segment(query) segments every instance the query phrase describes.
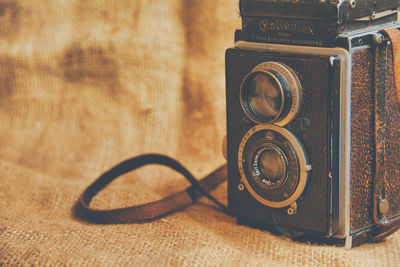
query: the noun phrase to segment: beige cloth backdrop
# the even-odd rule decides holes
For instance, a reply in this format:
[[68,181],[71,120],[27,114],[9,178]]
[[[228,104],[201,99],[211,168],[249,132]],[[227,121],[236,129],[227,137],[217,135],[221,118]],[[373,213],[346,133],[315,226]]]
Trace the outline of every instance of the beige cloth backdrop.
[[[366,244],[348,251],[342,248],[295,243],[268,232],[237,225],[235,219],[218,211],[205,199],[183,211],[151,223],[118,225],[93,225],[73,219],[72,209],[81,192],[101,173],[124,159],[143,153],[154,152],[165,153],[178,159],[199,178],[224,163],[220,148],[225,131],[224,50],[233,44],[234,29],[241,27],[236,0],[202,0],[62,1],[0,0],[0,265],[145,265],[149,266],[166,265],[260,265],[379,266],[400,265],[400,233],[379,244]],[[147,167],[124,176],[112,184],[94,200],[93,205],[99,208],[114,208],[156,200],[186,187],[188,183],[179,176],[165,168]],[[216,197],[226,203],[226,182],[213,192]]]

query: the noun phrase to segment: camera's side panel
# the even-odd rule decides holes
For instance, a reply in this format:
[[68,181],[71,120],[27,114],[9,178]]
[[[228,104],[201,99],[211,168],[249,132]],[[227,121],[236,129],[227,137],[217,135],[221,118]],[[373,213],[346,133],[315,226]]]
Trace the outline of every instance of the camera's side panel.
[[[391,45],[384,44],[379,47],[378,63],[375,65],[375,44],[352,48],[352,63],[351,140],[351,180],[350,189],[351,193],[350,214],[350,227],[352,234],[373,227],[373,195],[374,185],[373,180],[376,174],[382,183],[380,187],[389,202],[389,210],[385,217],[389,219],[400,215],[400,141],[400,114],[395,91]],[[378,105],[380,125],[379,135],[380,144],[376,144],[375,137],[375,101]],[[377,83],[378,95],[375,97],[375,67],[377,67]],[[381,173],[376,173],[376,160],[380,161]],[[380,153],[376,153],[376,145],[383,145]]]
[[363,47],[352,51],[352,78],[351,131],[351,182],[350,189],[351,193],[350,224],[350,229],[353,232],[372,224],[372,191],[373,168],[375,156],[374,155],[374,99],[373,76],[374,69],[373,60],[373,48],[367,48]]
[[[333,80],[331,58],[321,56],[291,55],[269,51],[256,51],[235,48],[227,50],[226,57],[227,134],[228,186],[228,197],[229,207],[240,222],[265,227],[272,226],[283,227],[288,229],[318,234],[326,236],[330,234],[332,207],[332,199],[331,153],[332,128],[331,99],[330,85]],[[288,66],[296,72],[303,89],[303,101],[301,109],[293,120],[284,127],[301,141],[310,160],[312,168],[305,190],[297,201],[297,213],[293,215],[288,215],[287,207],[281,208],[272,208],[260,203],[245,188],[241,187],[241,175],[239,171],[238,160],[239,147],[245,134],[257,124],[248,118],[242,108],[240,101],[240,90],[242,82],[255,66],[265,62],[279,62]]]

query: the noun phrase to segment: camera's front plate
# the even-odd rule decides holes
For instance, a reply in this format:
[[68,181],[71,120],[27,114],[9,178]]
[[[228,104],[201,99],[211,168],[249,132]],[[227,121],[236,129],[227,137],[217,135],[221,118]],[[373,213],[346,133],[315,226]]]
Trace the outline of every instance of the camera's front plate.
[[[295,50],[292,54],[277,52],[270,50],[257,50],[236,48],[227,50],[226,59],[227,87],[227,129],[228,169],[228,199],[230,207],[241,222],[260,225],[282,227],[293,230],[314,233],[325,236],[333,234],[334,217],[338,217],[338,210],[333,209],[332,200],[337,202],[338,195],[332,196],[333,186],[338,190],[339,176],[337,172],[332,172],[333,164],[338,164],[337,159],[332,159],[332,151],[339,151],[338,132],[332,131],[333,123],[338,124],[339,112],[334,112],[333,103],[338,104],[339,90],[333,90],[331,83],[337,73],[331,56],[323,56],[298,54]],[[255,67],[266,62],[278,62],[291,69],[299,80],[302,90],[302,100],[301,107],[292,120],[286,124],[279,126],[272,123],[260,123],[250,118],[241,104],[241,86],[244,80]],[[273,142],[268,142],[260,137],[247,134],[256,127],[267,128],[280,128],[294,138],[288,142],[291,148],[287,150],[283,145],[283,141],[278,138]],[[312,171],[308,173],[308,179],[301,179],[299,163],[296,153],[291,152],[296,143],[301,144],[301,150],[310,161],[304,165],[312,165]],[[287,200],[296,191],[297,195],[287,203],[282,198],[287,193]],[[265,159],[270,162],[271,168],[263,168],[267,164],[259,161]],[[251,165],[240,163],[246,156]],[[257,171],[266,174],[258,180]],[[285,205],[270,205],[271,202],[284,203]],[[296,179],[289,179],[288,176],[295,176],[294,172],[298,173]],[[276,196],[273,192],[282,192],[281,196]],[[303,189],[301,183],[308,180]],[[336,208],[340,205],[335,202]],[[291,182],[293,187],[291,192]]]

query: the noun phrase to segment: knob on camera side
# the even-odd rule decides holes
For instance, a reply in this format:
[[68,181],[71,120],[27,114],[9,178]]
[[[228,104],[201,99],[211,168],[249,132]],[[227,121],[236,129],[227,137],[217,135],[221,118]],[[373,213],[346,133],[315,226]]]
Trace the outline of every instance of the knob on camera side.
[[299,80],[295,72],[289,67],[284,64],[276,62],[265,62],[255,67],[244,79],[241,85],[240,92],[240,100],[242,108],[248,117],[253,121],[259,124],[275,124],[280,126],[284,126],[292,120],[300,109],[302,101],[302,88]]

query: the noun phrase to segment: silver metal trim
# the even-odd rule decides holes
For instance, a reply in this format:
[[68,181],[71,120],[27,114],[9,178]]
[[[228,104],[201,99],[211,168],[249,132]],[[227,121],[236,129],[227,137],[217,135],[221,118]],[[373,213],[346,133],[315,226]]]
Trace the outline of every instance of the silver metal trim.
[[388,10],[376,13],[375,13],[374,17],[372,14],[367,16],[355,19],[353,20],[356,21],[369,21],[377,19],[391,15],[398,13],[398,11],[396,10]]
[[[390,22],[374,27],[369,28],[371,29],[357,29],[352,31],[344,32],[339,35],[339,38],[346,38],[350,36],[353,38],[358,37],[364,36],[369,34],[373,34],[380,31],[381,30],[390,27],[390,28],[397,27],[395,28],[400,27],[400,23],[398,22]],[[358,46],[357,49],[361,48],[361,46]],[[367,47],[371,45],[369,45],[364,46]],[[398,13],[399,14],[400,16],[400,13]]]
[[345,249],[351,249],[352,247],[352,241],[353,237],[351,236],[346,236],[345,243]]
[[[296,201],[302,194],[306,185],[308,176],[308,170],[311,165],[308,164],[306,156],[303,148],[299,140],[289,131],[285,128],[279,126],[273,125],[256,125],[249,130],[244,136],[239,146],[238,157],[238,166],[241,177],[241,181],[246,187],[249,192],[256,200],[265,205],[270,207],[277,208],[282,208],[290,205]],[[248,140],[253,134],[262,130],[271,130],[277,132],[283,136],[289,141],[293,148],[296,154],[299,166],[299,181],[296,189],[294,193],[287,199],[283,201],[277,202],[268,200],[257,194],[254,190],[250,185],[248,181],[244,172],[243,161],[243,151]]]
[[340,86],[340,136],[339,141],[340,145],[339,152],[339,217],[338,228],[335,237],[340,238],[344,238],[350,236],[350,154],[351,114],[351,58],[347,50],[340,48],[328,48],[287,45],[264,43],[255,43],[240,41],[234,45],[238,48],[250,50],[255,50],[267,52],[277,52],[291,54],[304,54],[311,55],[334,56],[338,57],[341,63],[340,66],[341,77]]

